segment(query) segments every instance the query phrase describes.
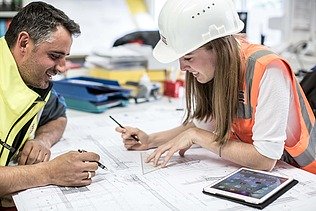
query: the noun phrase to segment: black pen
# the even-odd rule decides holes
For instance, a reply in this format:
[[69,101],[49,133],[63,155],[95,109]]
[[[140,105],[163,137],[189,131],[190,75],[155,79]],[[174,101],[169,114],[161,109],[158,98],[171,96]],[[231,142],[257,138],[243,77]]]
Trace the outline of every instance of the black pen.
[[[107,169],[103,164],[98,161],[90,161],[92,162],[96,162],[100,168],[105,169],[103,170],[107,170]],[[78,149],[79,154],[80,153],[87,152],[86,150]]]
[[[125,129],[125,127],[124,127],[111,116],[108,116],[116,123],[117,123],[118,126]],[[135,141],[139,142],[138,136],[137,138],[135,135],[131,135],[131,136]]]

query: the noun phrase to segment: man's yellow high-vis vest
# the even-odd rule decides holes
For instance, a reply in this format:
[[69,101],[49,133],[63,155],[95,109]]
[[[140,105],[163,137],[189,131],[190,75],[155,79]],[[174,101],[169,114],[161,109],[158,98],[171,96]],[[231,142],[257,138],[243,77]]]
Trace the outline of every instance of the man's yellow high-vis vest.
[[[18,70],[14,59],[3,36],[0,40],[0,141],[0,166],[4,166],[8,164],[9,154],[17,151],[29,137],[33,136],[37,127],[39,115],[45,104],[45,101],[35,92],[26,86],[21,77]],[[26,133],[21,135],[23,136],[22,140],[18,147],[13,148],[12,145],[17,135],[24,126],[27,126]]]

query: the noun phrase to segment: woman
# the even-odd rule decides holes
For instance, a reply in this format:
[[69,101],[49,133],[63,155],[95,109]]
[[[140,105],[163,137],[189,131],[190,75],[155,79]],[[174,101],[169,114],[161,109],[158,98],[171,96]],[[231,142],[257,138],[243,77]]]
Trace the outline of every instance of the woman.
[[[240,36],[235,34],[242,30],[244,25],[239,18],[231,0],[168,0],[164,6],[159,17],[159,30],[161,38],[154,50],[154,57],[161,62],[169,62],[179,59],[181,70],[186,71],[186,117],[182,125],[173,129],[148,135],[139,129],[130,127],[115,129],[122,134],[123,141],[127,149],[142,150],[158,147],[148,158],[146,162],[152,162],[157,165],[162,154],[167,153],[160,166],[164,167],[177,150],[182,156],[194,143],[217,154],[221,157],[243,166],[261,170],[271,170],[282,156],[294,164],[316,174],[315,151],[314,147],[316,141],[315,118],[309,105],[288,63],[282,58],[263,46],[248,43]],[[137,136],[141,142],[133,141],[131,135]]]

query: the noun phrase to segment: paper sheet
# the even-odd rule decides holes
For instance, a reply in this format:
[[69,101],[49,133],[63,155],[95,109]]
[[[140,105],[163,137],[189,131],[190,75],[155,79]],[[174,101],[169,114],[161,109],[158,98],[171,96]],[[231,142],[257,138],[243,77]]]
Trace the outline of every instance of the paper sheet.
[[[51,186],[35,188],[20,192],[13,197],[17,207],[20,211],[33,210],[82,210],[86,211],[111,210],[221,210],[251,210],[252,208],[206,195],[202,193],[203,188],[212,182],[236,170],[239,166],[221,159],[216,155],[202,148],[193,148],[187,151],[183,158],[176,153],[167,168],[144,167],[142,160],[151,152],[129,151],[124,148],[119,134],[114,131],[115,123],[105,114],[69,118],[68,126],[63,139],[53,147],[53,157],[70,150],[84,149],[98,153],[101,158],[100,162],[107,167],[108,171],[98,169],[91,185],[84,187],[63,187]],[[316,175],[311,174],[279,162],[273,173],[292,176],[299,181],[297,185],[266,208],[265,210],[294,210],[303,209],[310,210],[315,208],[316,192]],[[148,108],[141,111],[121,112],[113,115],[121,124],[136,125],[140,128],[155,131],[178,125],[182,115],[171,109],[164,109],[160,106]]]

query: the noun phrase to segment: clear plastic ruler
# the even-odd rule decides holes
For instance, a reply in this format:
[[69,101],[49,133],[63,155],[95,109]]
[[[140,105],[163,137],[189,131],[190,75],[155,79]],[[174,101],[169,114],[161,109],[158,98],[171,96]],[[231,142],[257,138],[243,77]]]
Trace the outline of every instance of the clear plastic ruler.
[[154,166],[152,162],[148,163],[145,162],[147,158],[151,153],[149,152],[141,152],[140,154],[141,158],[141,162],[142,172],[143,175],[160,169],[161,168],[160,165]]

